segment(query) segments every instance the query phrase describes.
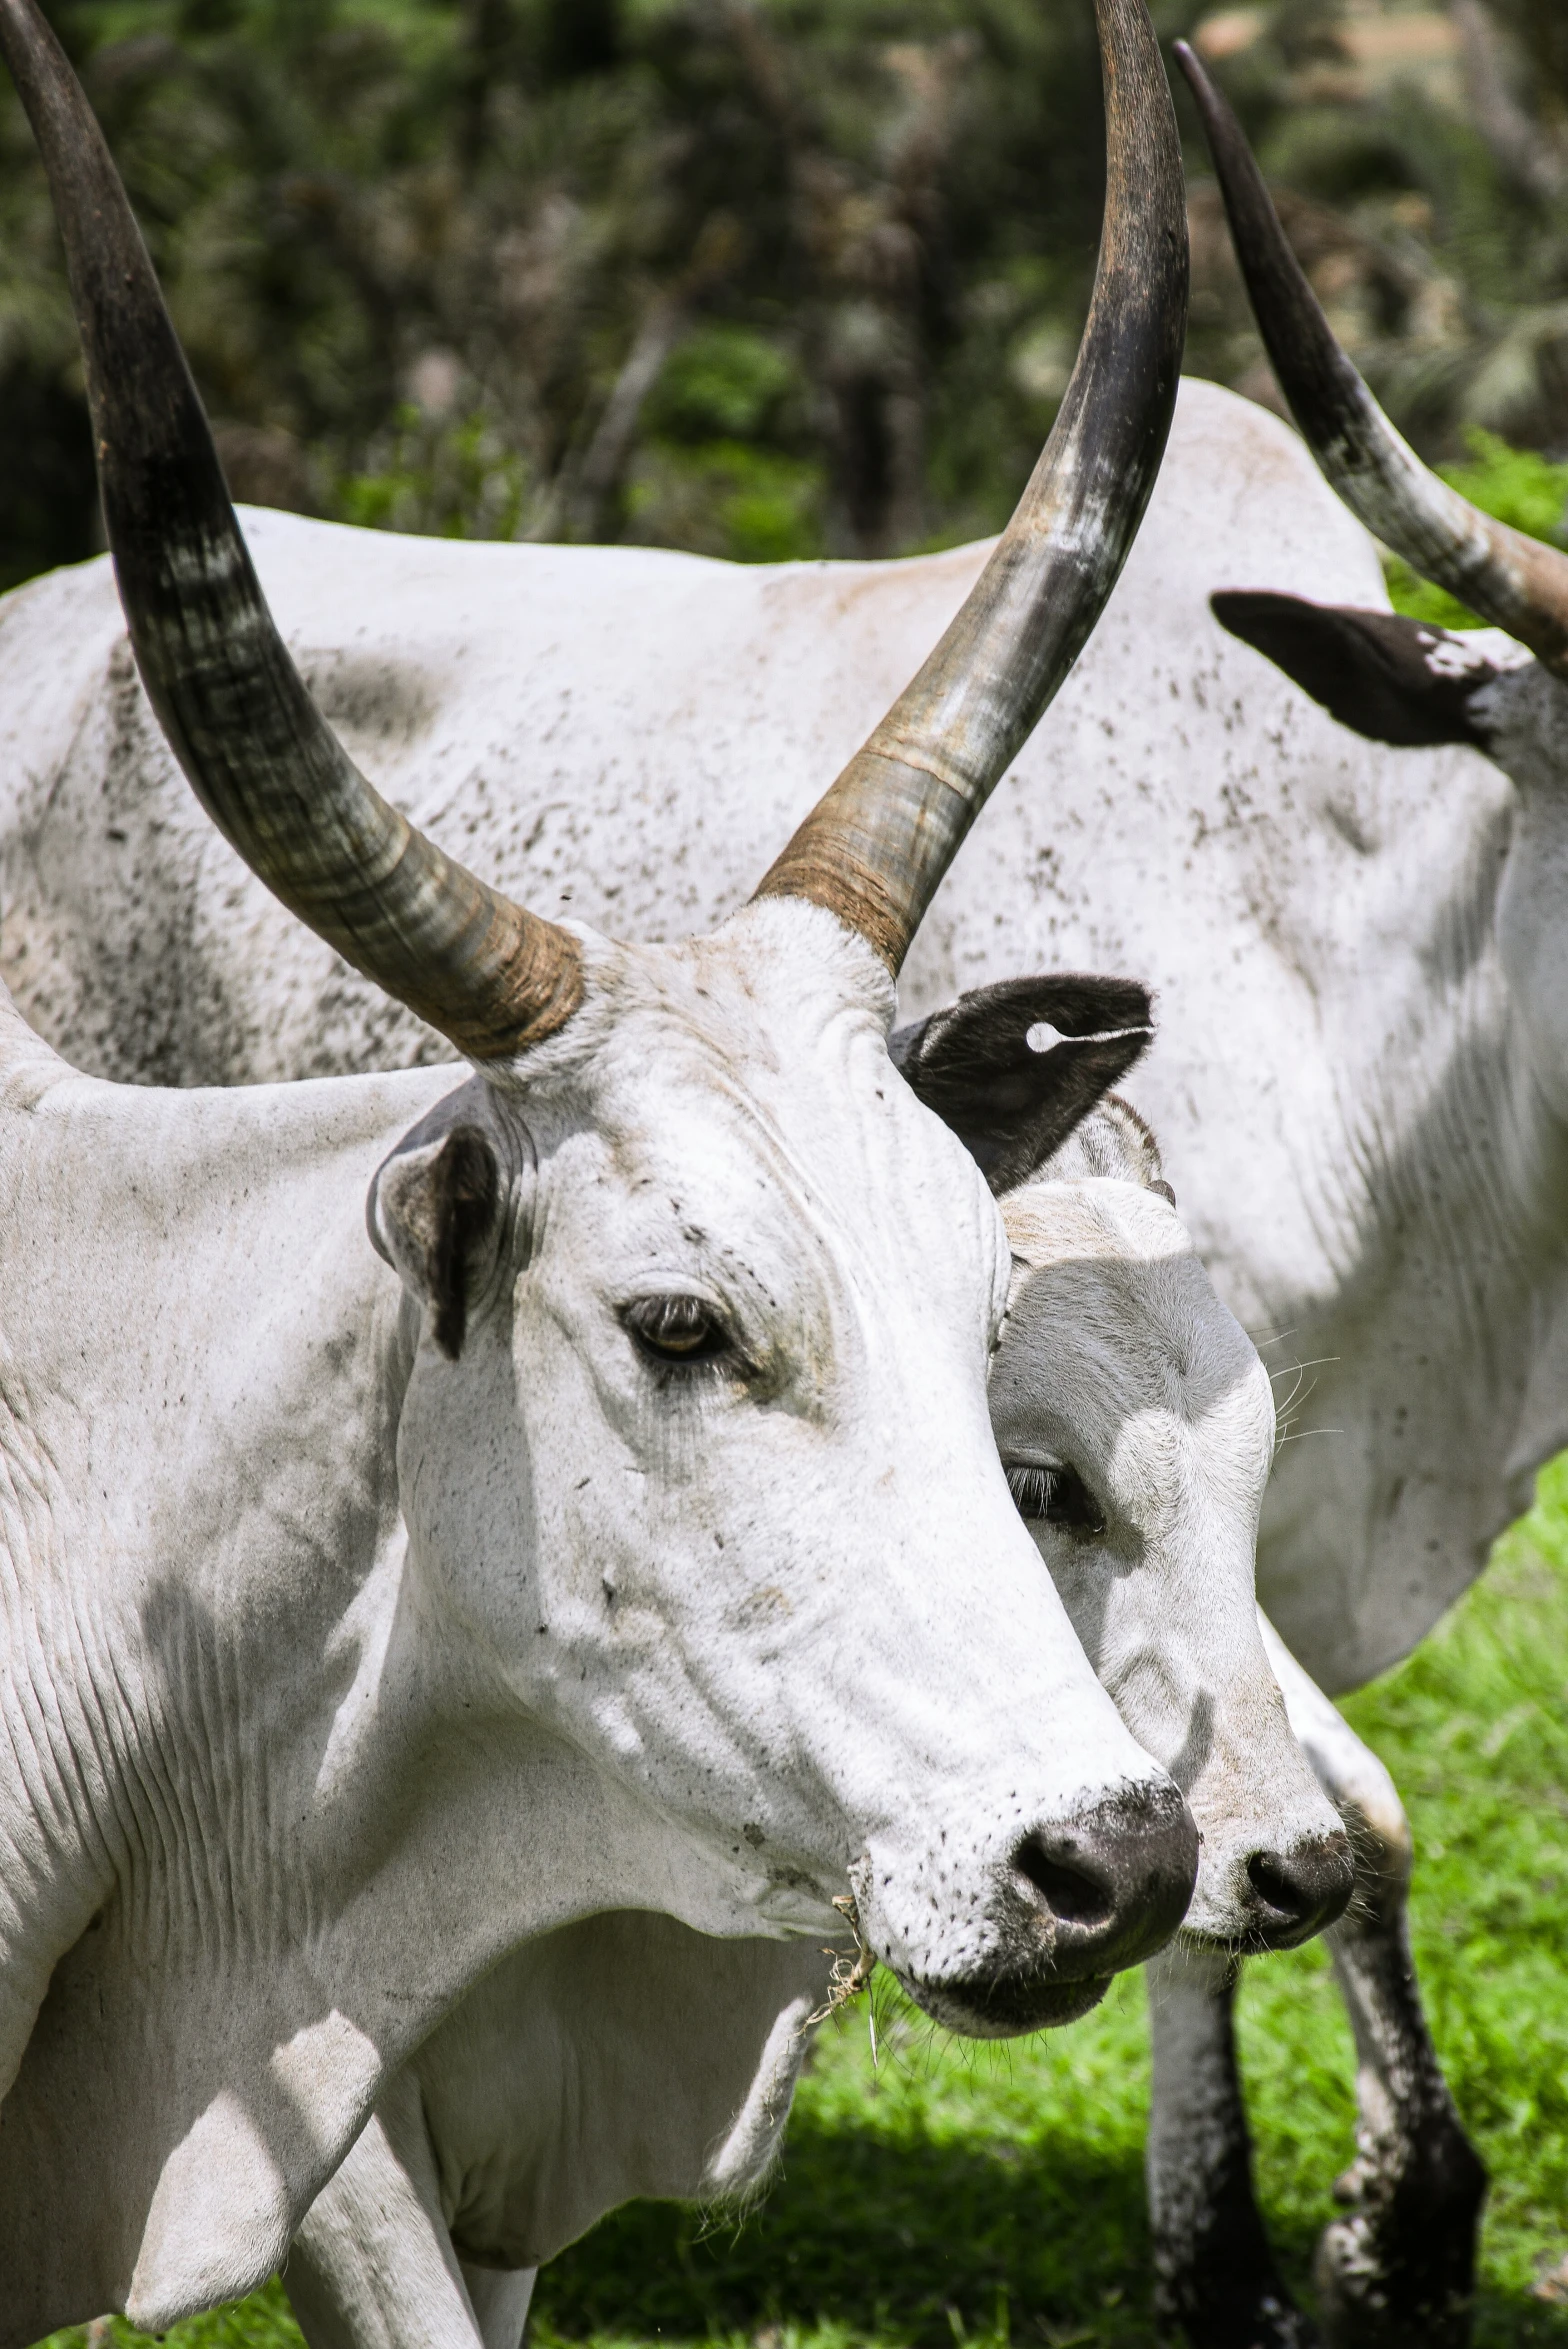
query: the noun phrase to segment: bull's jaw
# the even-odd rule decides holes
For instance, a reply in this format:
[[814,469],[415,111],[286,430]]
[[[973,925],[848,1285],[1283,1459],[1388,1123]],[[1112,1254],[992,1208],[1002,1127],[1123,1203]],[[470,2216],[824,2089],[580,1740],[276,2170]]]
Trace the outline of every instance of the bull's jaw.
[[[1087,1525],[1036,1520],[1030,1528],[1092,1663],[1130,1730],[1186,1793],[1204,1842],[1184,1935],[1229,1946],[1279,1946],[1328,1920],[1311,1909],[1309,1883],[1335,1915],[1350,1887],[1349,1855],[1340,1823],[1293,1735],[1257,1629],[1254,1563],[1259,1510],[1272,1459],[1275,1424],[1270,1382],[1254,1347],[1214,1290],[1174,1209],[1160,1196],[1124,1179],[1038,1181],[1011,1196],[1004,1211],[1017,1269],[1009,1318],[990,1384],[993,1422],[1004,1459],[1070,1468],[1093,1507]],[[1302,1889],[1300,1931],[1260,1899],[1259,1879]]]
[[[671,1825],[763,1926],[834,1927],[831,1902],[854,1884],[879,1955],[969,2027],[1018,2029],[1059,2014],[1061,1982],[1106,1974],[1173,1928],[1190,1888],[1192,1830],[1168,1781],[1135,1746],[1095,1682],[1009,1501],[984,1408],[986,1357],[1005,1296],[1007,1255],[996,1211],[969,1158],[899,1080],[885,1054],[888,982],[864,946],[817,909],[785,900],[748,908],[713,939],[674,949],[595,950],[594,996],[577,1046],[568,1032],[521,1069],[497,1113],[528,1122],[521,1238],[480,1299],[456,1362],[426,1336],[404,1406],[400,1448],[415,1567],[443,1618],[464,1624],[522,1714],[547,1724]],[[1036,1830],[1058,1840],[1089,1814],[1114,1932],[1057,1919],[1014,1853]],[[696,1365],[652,1357],[627,1325],[650,1298],[700,1299],[725,1341]],[[505,1414],[510,1432],[476,1454],[459,1435]]]

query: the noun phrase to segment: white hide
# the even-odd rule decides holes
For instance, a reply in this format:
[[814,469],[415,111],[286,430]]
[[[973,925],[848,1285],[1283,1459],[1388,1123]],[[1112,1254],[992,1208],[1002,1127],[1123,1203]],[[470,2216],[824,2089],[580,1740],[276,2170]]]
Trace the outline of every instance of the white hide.
[[[1500,949],[1497,906],[1535,888],[1515,845],[1521,801],[1498,768],[1470,750],[1388,751],[1352,736],[1213,620],[1206,599],[1216,587],[1279,588],[1333,603],[1386,604],[1375,550],[1284,424],[1213,386],[1187,381],[1148,516],[1099,628],[941,889],[906,967],[903,1016],[917,1016],[981,981],[1047,967],[1130,973],[1159,990],[1159,1039],[1136,1079],[1189,1228],[1228,1302],[1281,1374],[1310,1362],[1264,1511],[1259,1583],[1270,1615],[1319,1681],[1342,1688],[1404,1653],[1475,1573],[1495,1532],[1527,1501],[1533,1468],[1568,1438],[1568,1167],[1557,1107],[1568,1109],[1568,1038],[1561,1043],[1561,890]],[[390,538],[255,512],[246,524],[272,606],[324,708],[369,772],[439,838],[528,905],[648,937],[706,927],[734,905],[926,651],[981,567],[980,547],[908,562],[743,569],[658,551],[463,545]],[[184,1082],[301,1074],[411,1059],[431,1042],[286,917],[210,828],[166,754],[134,676],[107,562],[37,581],[0,604],[0,961],[20,1001],[53,1042],[103,1073]],[[1563,862],[1565,797],[1555,784],[1526,802],[1540,872]]]
[[1234,1946],[1245,1940],[1256,1901],[1248,1862],[1309,1857],[1339,1823],[1297,1744],[1257,1629],[1253,1547],[1275,1441],[1272,1391],[1256,1350],[1218,1297],[1175,1211],[1161,1196],[1121,1178],[1063,1173],[1017,1192],[1003,1207],[1015,1268],[1007,1327],[989,1387],[993,1426],[1005,1466],[1073,1470],[1099,1507],[1099,1532],[1037,1519],[1029,1527],[1088,1655],[1130,1729],[1181,1785],[1204,1838],[1197,1886],[1181,1935]]
[[[588,1919],[504,1959],[421,2048],[308,2215],[290,2255],[287,2288],[312,2349],[517,2349],[531,2271],[634,2195],[733,2200],[753,2190],[774,2155],[831,1968],[816,1945],[715,1941],[662,1918],[625,1914]],[[1228,1965],[1249,1924],[1248,1853],[1334,1832],[1339,1825],[1289,1732],[1279,1691],[1265,1666],[1253,1596],[1252,1543],[1274,1435],[1270,1384],[1254,1350],[1212,1289],[1173,1208],[1147,1186],[1160,1161],[1138,1166],[1115,1101],[1098,1111],[1041,1173],[1002,1202],[1014,1265],[1011,1300],[989,1383],[993,1423],[1003,1460],[1071,1467],[1105,1511],[1104,1533],[1030,1528],[1079,1634],[1134,1734],[1178,1777],[1206,1838],[1198,1892],[1181,1941],[1217,1933]],[[494,2308],[474,2302],[479,2277],[512,2270],[512,2288]]]
[[[1078,2011],[1096,1985],[1052,1972],[1063,1939],[1012,1866],[1021,1837],[1096,1822],[1111,1858],[1181,1806],[1098,1688],[1013,1507],[989,1431],[984,1377],[1010,1270],[999,1215],[970,1159],[894,1074],[883,1044],[891,991],[871,951],[815,907],[775,900],[686,947],[617,949],[589,936],[586,1006],[559,1036],[467,1096],[501,1156],[504,1206],[458,1360],[448,1360],[364,1230],[376,1168],[453,1084],[450,1069],[211,1093],[116,1087],[74,1075],[6,1009],[0,1019],[0,1715],[0,2081],[0,2345],[12,2349],[112,2305],[151,2329],[263,2280],[393,2073],[505,1951],[606,1905],[646,1907],[716,1935],[832,1932],[847,1889],[880,1956],[950,2017]],[[668,1289],[705,1294],[738,1335],[735,1358],[669,1376],[643,1361],[620,1317],[629,1298]]]
[[816,1943],[720,1942],[660,1917],[630,1912],[595,1917],[532,1943],[489,1974],[413,2059],[308,2215],[292,2248],[285,2282],[311,2349],[472,2349],[497,2337],[472,2298],[476,2277],[497,2270],[516,2279],[499,2318],[517,2349],[529,2275],[617,2205],[640,2195],[743,2203],[775,2156],[811,2035],[808,2025],[828,1997],[830,1962]]

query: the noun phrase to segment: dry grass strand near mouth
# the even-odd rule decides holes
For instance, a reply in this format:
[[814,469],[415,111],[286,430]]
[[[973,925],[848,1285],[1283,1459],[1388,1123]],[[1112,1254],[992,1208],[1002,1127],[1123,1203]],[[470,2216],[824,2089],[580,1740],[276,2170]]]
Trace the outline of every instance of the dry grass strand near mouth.
[[[812,2030],[869,1988],[878,1960],[864,1936],[853,1894],[836,1897],[831,1905],[843,1916],[855,1942],[854,1959],[828,1944],[822,1952],[833,1960],[828,1997],[807,2019],[801,2029]],[[874,2008],[867,2008],[872,2060],[875,2069],[878,2054]]]

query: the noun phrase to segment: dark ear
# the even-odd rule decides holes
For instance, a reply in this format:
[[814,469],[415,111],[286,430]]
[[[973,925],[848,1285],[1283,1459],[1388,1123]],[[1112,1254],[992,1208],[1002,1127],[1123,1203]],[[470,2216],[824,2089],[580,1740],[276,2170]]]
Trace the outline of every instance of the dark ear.
[[1473,696],[1504,673],[1482,650],[1454,633],[1395,614],[1319,605],[1292,596],[1258,591],[1221,591],[1209,599],[1220,625],[1270,659],[1341,723],[1369,739],[1404,748],[1459,743],[1488,749],[1491,736],[1473,710]]
[[[1128,980],[1066,974],[1016,979],[967,992],[946,1009],[891,1036],[890,1055],[915,1092],[963,1141],[998,1194],[1027,1179],[1137,1061],[1153,1036],[1148,989]],[[1029,1045],[1030,1030],[1049,1024],[1062,1040],[1041,1051]]]
[[377,1172],[369,1197],[367,1218],[372,1241],[426,1306],[436,1344],[451,1361],[459,1358],[465,1337],[471,1290],[493,1250],[500,1218],[502,1183],[496,1142],[484,1121],[461,1115],[473,1088],[466,1086],[413,1129]]

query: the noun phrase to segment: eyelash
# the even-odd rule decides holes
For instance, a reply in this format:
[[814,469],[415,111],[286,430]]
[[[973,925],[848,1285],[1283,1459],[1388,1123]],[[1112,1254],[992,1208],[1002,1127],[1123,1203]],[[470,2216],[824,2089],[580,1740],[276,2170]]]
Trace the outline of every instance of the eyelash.
[[720,1314],[703,1299],[687,1294],[675,1293],[638,1299],[624,1309],[622,1320],[635,1345],[652,1366],[666,1375],[708,1370],[735,1351],[732,1335]]
[[1105,1531],[1105,1515],[1080,1478],[1071,1469],[1030,1464],[1013,1464],[1006,1469],[1008,1485],[1020,1514],[1026,1521],[1046,1521],[1089,1536]]

